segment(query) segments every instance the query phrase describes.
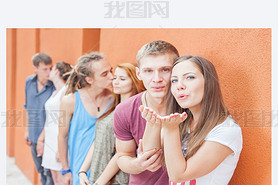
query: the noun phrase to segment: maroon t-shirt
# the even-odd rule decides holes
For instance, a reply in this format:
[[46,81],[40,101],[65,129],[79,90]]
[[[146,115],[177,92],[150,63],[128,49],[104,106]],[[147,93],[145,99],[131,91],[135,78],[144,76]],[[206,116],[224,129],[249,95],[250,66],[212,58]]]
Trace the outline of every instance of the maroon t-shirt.
[[[139,139],[143,139],[144,129],[145,131],[146,122],[144,118],[143,119],[139,110],[139,106],[142,104],[141,99],[143,93],[138,94],[119,104],[116,108],[114,114],[114,129],[115,137],[123,141],[128,141],[134,139],[136,144],[138,148]],[[139,174],[130,174],[129,185],[169,185],[169,178],[166,169],[162,168],[162,167],[155,172],[151,172],[147,170]]]

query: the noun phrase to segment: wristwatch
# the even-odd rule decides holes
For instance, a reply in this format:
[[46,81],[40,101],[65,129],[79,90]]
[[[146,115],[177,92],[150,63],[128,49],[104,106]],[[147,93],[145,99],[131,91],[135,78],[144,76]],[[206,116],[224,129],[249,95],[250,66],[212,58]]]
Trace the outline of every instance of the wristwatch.
[[72,171],[70,169],[66,170],[61,169],[61,175],[64,175],[70,172]]

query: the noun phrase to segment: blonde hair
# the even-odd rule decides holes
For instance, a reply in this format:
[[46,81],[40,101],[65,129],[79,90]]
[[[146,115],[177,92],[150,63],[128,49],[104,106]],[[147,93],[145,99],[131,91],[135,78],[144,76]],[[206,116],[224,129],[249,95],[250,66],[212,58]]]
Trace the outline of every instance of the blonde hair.
[[[181,57],[177,58],[173,65],[173,67],[179,63],[184,62],[191,62],[195,64],[203,75],[205,80],[203,101],[202,99],[201,104],[201,110],[200,117],[198,121],[194,130],[190,132],[189,136],[186,139],[187,148],[186,153],[186,160],[188,159],[196,153],[203,143],[208,133],[217,125],[223,122],[227,117],[229,113],[225,105],[223,100],[218,77],[217,73],[213,64],[204,58],[197,56],[186,55]],[[188,115],[188,118],[184,122],[180,124],[180,128],[181,140],[187,135],[190,128],[190,125],[193,119],[193,116],[189,109],[184,109],[179,106],[173,95],[170,95],[168,105],[172,106],[169,106],[168,113],[179,112],[181,113],[185,111]]]
[[172,54],[173,60],[180,56],[176,48],[171,44],[165,41],[157,40],[158,41],[153,41],[148,43],[141,47],[141,48],[138,52],[136,58],[138,67],[140,67],[140,61],[143,57],[151,55],[162,55],[167,53],[168,54]]
[[69,77],[67,81],[67,85],[68,87],[66,91],[66,94],[73,93],[78,89],[80,89],[86,86],[91,85],[86,81],[86,77],[93,77],[94,72],[92,69],[92,64],[95,62],[102,60],[106,59],[105,58],[103,54],[98,52],[92,52],[88,54],[85,54],[79,58],[77,63],[74,68],[73,68]]

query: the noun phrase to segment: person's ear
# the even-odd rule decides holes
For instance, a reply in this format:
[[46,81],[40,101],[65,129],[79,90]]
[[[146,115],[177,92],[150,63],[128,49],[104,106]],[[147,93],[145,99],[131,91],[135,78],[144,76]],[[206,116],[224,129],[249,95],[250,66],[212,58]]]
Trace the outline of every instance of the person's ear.
[[86,82],[90,84],[91,85],[92,85],[94,81],[93,78],[89,77],[85,77]]
[[136,69],[136,75],[139,80],[142,80],[140,76],[140,70],[137,66]]
[[38,70],[38,68],[37,67],[33,65],[33,69],[36,74]]

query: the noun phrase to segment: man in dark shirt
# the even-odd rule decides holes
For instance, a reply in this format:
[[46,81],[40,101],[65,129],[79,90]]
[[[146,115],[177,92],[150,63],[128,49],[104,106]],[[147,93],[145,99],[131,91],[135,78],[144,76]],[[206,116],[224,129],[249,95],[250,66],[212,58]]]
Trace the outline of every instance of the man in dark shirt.
[[26,120],[28,126],[25,131],[24,140],[27,145],[31,146],[31,151],[34,162],[37,170],[41,175],[41,181],[42,185],[52,185],[54,184],[49,170],[45,169],[41,166],[42,160],[42,155],[44,139],[38,140],[39,137],[44,127],[46,116],[44,105],[47,100],[51,95],[55,88],[52,82],[48,80],[49,76],[52,66],[52,60],[48,54],[42,53],[36,53],[32,58],[33,68],[36,74],[27,77],[25,85],[25,101],[24,108],[27,109],[28,115],[28,120]]

